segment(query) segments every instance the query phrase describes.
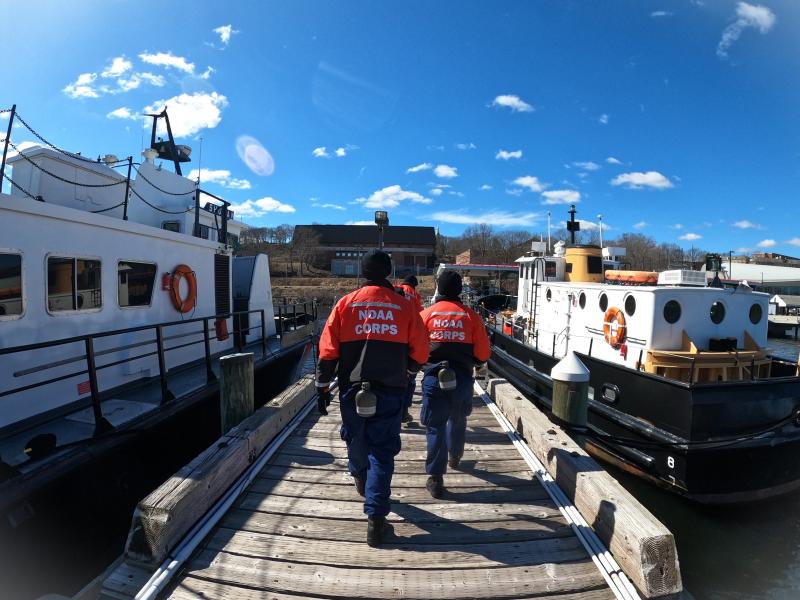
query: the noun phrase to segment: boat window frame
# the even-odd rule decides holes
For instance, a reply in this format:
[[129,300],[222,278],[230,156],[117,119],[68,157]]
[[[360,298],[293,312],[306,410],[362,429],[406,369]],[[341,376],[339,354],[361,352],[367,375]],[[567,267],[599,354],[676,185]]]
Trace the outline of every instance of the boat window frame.
[[22,308],[21,313],[0,315],[0,321],[10,321],[22,319],[26,315],[27,309],[27,298],[25,286],[26,278],[24,274],[25,254],[22,250],[13,248],[0,247],[0,254],[14,254],[20,256],[20,278],[21,300]]
[[[680,321],[683,316],[683,310],[681,302],[676,298],[669,298],[664,304],[661,311],[662,317],[667,324],[671,326],[676,324]],[[674,322],[670,322],[666,317],[665,311],[667,306],[670,302],[674,302],[678,307],[679,311],[677,319]]]
[[[151,261],[120,258],[117,261],[117,307],[122,310],[152,308],[156,290],[158,283],[158,263]],[[145,304],[122,306],[119,299],[119,266],[122,262],[152,265],[156,267],[153,279],[153,288],[150,297],[150,303],[145,305]]]
[[[161,230],[166,231],[173,233],[183,233],[182,229],[183,229],[181,221],[176,219],[165,220],[161,221]],[[177,230],[165,228],[165,224],[173,224],[173,223],[177,224],[178,228]]]
[[[103,268],[103,261],[101,257],[96,255],[77,255],[66,252],[55,252],[46,253],[44,257],[44,293],[43,298],[46,313],[50,316],[57,317],[88,313],[98,313],[102,311],[105,305],[103,298],[103,283],[104,279]],[[48,263],[50,258],[70,258],[74,261],[81,260],[90,260],[97,261],[100,265],[100,296],[101,302],[100,307],[90,308],[79,308],[67,310],[62,310],[52,311],[49,306],[49,267]],[[75,287],[74,292],[77,296],[77,287]]]
[[[721,325],[724,321],[727,316],[728,308],[725,304],[721,299],[717,299],[712,302],[709,308],[709,318],[713,325]],[[719,321],[715,321],[713,317],[713,311],[715,305],[719,305],[722,309],[722,315]]]
[[[748,318],[752,325],[756,325],[760,324],[764,317],[764,311],[762,305],[758,302],[754,302],[748,310]],[[757,307],[759,311],[759,317],[757,321],[753,321],[752,314],[753,309]]]
[[[637,301],[635,295],[632,293],[627,293],[623,299],[623,308],[626,316],[631,317],[635,314],[637,307]],[[629,298],[633,303],[633,309],[629,312],[628,308],[628,304]]]
[[580,290],[578,297],[578,305],[581,310],[585,310],[586,305],[587,301],[587,296],[584,290]]

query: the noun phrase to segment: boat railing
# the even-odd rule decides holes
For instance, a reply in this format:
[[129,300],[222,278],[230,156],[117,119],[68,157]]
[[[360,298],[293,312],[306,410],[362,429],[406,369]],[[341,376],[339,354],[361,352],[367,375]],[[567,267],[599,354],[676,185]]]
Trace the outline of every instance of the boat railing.
[[288,303],[288,298],[283,298],[282,303],[273,305],[276,323],[276,330],[278,335],[282,335],[285,331],[289,331],[316,321],[318,317],[318,304],[315,300],[305,301],[297,303]]
[[[125,190],[121,202],[98,210],[88,211],[94,213],[103,213],[122,208],[122,219],[128,221],[128,210],[131,197],[135,197],[155,211],[171,215],[179,215],[194,211],[193,237],[204,237],[200,222],[201,211],[209,212],[215,217],[215,227],[211,228],[217,232],[217,241],[222,244],[228,244],[228,221],[232,219],[232,213],[229,209],[230,203],[222,198],[197,186],[192,190],[178,192],[163,189],[143,175],[138,168],[142,164],[134,161],[132,156],[123,159],[104,163],[111,168],[127,168],[127,175],[109,182],[91,183],[70,180],[51,172],[24,154],[24,150],[11,141],[11,131],[16,121],[45,145],[59,154],[87,163],[97,164],[102,161],[99,157],[95,160],[63,149],[53,144],[45,138],[18,114],[16,104],[9,109],[0,109],[0,114],[9,114],[6,136],[0,140],[3,149],[0,161],[0,190],[4,181],[30,199],[43,202],[47,199],[36,195],[13,180],[5,173],[9,147],[36,169],[50,177],[76,187],[92,188],[120,186],[124,185]],[[166,210],[151,203],[140,194],[131,185],[131,175],[134,170],[141,179],[151,187],[168,196],[194,196],[194,207],[180,210]],[[200,205],[201,196],[205,199],[211,199],[222,204],[207,203],[206,207]]]
[[[228,339],[227,327],[223,325],[228,318],[234,318],[233,347],[240,353],[247,344],[247,337],[253,330],[260,338],[254,342],[259,343],[263,360],[274,353],[268,348],[267,336],[266,309],[255,309],[119,329],[0,349],[0,357],[28,353],[39,350],[82,343],[82,352],[74,356],[12,372],[12,377],[20,377],[48,371],[74,363],[83,363],[84,368],[6,390],[0,390],[0,399],[29,390],[81,376],[87,376],[96,436],[114,428],[103,415],[101,402],[103,393],[98,383],[98,371],[151,357],[157,357],[162,405],[174,399],[168,384],[167,353],[202,344],[207,384],[217,379],[212,367],[211,341],[224,341]],[[104,348],[97,348],[99,341],[110,337],[150,331],[152,337],[132,343]],[[141,347],[142,353],[98,364],[101,357],[132,350]],[[251,325],[249,317],[253,314],[260,314],[260,323]],[[182,326],[183,331],[167,335],[169,328]],[[186,325],[199,324],[194,331],[185,331]],[[197,339],[184,341],[192,336]]]

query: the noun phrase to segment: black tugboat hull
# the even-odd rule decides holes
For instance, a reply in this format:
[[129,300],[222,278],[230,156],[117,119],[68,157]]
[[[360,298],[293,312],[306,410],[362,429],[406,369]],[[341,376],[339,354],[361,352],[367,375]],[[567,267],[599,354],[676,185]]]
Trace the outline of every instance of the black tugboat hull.
[[[800,378],[786,370],[786,376],[763,380],[691,385],[636,371],[582,354],[577,354],[590,371],[590,388],[594,390],[594,399],[589,402],[589,423],[591,431],[586,449],[595,456],[670,490],[699,502],[719,504],[755,501],[787,493],[800,487],[800,429],[791,421],[776,429],[775,425],[800,410]],[[544,408],[550,409],[551,385],[548,374],[558,360],[499,332],[493,332],[492,369],[508,379]],[[696,444],[733,438],[751,438],[735,443],[728,441],[705,448]]]

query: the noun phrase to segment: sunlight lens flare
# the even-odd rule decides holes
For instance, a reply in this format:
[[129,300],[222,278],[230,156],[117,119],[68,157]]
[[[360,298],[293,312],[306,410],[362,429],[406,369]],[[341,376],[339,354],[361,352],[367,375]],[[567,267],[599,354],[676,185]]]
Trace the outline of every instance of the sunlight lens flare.
[[247,166],[251,171],[258,175],[265,176],[272,175],[275,169],[275,163],[273,158],[269,152],[258,140],[251,136],[243,135],[236,140],[236,149],[240,158]]

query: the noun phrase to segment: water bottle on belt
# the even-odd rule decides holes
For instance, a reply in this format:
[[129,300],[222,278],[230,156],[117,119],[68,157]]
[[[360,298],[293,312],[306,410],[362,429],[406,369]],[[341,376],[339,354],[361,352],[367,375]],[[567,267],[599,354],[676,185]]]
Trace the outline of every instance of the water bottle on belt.
[[376,414],[377,400],[377,396],[370,390],[371,386],[369,382],[361,382],[361,389],[357,392],[355,396],[356,412],[358,416],[366,418],[372,417]]
[[438,372],[438,384],[440,389],[444,391],[452,391],[456,389],[457,385],[456,374],[454,370],[449,367],[449,362],[444,361],[440,364],[440,368]]

